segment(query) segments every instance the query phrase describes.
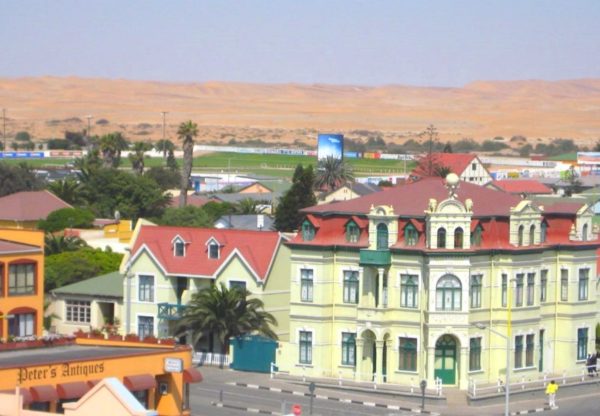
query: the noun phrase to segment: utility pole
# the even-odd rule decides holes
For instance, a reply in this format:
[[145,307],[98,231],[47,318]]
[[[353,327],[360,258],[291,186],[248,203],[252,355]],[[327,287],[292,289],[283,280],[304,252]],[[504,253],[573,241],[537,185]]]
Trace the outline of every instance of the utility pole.
[[86,134],[88,143],[89,144],[90,133],[91,127],[91,119],[94,117],[91,115],[87,115],[86,117],[88,122],[88,126]]
[[3,111],[3,142],[4,148],[3,146],[3,151],[6,151],[6,109],[3,108],[2,113]]
[[162,134],[163,144],[166,137],[166,115],[169,112],[163,111],[161,113],[163,117],[163,130]]

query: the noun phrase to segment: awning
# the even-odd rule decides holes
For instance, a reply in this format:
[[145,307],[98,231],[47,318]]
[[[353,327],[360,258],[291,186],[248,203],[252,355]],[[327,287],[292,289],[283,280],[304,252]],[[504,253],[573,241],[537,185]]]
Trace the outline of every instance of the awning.
[[53,386],[49,385],[38,386],[30,387],[32,398],[32,402],[47,402],[54,401],[58,399],[58,395],[56,390]]
[[201,382],[203,381],[203,377],[201,373],[197,369],[192,367],[184,370],[183,375],[184,382],[189,383],[194,383]]
[[[21,387],[23,388],[20,388],[20,394],[23,398],[23,404],[28,404],[32,402],[32,397],[30,392],[29,389],[25,388]],[[13,396],[16,392],[16,389],[11,389],[9,390],[0,390],[0,393],[13,394]]]
[[152,388],[156,388],[156,381],[153,375],[147,374],[141,374],[143,375],[128,376],[124,378],[124,384],[130,391],[134,391],[147,390]]
[[86,382],[89,388],[90,389],[91,389],[102,380],[98,379],[94,379],[96,380],[89,380]]
[[85,382],[79,381],[81,382],[62,383],[57,385],[58,398],[62,399],[72,399],[81,397],[91,389]]

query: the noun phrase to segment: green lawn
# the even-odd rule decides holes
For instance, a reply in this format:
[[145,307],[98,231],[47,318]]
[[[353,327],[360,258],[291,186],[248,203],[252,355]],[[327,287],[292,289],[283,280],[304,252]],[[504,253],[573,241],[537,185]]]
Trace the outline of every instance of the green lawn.
[[[280,155],[238,154],[238,153],[217,152],[194,158],[194,171],[225,171],[229,169],[233,172],[250,173],[263,176],[284,177],[289,177],[298,164],[306,165],[311,164],[316,165],[316,157],[304,156]],[[353,169],[356,176],[394,174],[400,174],[404,172],[405,168],[409,171],[414,167],[414,163],[401,161],[394,160],[356,159],[346,159]],[[73,159],[57,158],[44,158],[27,160],[7,159],[3,160],[10,164],[16,164],[24,162],[35,168],[64,166],[68,163],[72,163]],[[162,158],[146,158],[145,167],[164,166],[165,162]],[[127,158],[122,158],[121,166],[126,168],[132,166]]]

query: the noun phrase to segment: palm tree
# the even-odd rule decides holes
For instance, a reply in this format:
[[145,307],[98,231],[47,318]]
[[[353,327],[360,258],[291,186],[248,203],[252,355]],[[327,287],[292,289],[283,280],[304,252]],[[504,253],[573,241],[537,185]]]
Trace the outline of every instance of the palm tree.
[[173,143],[173,142],[168,139],[162,139],[157,141],[154,147],[156,150],[163,153],[163,159],[166,158],[169,151],[173,151],[175,147]]
[[254,200],[250,198],[246,198],[241,200],[236,204],[235,209],[235,213],[243,215],[260,214],[260,205],[267,204],[269,203],[265,201],[260,201]]
[[48,233],[45,236],[45,246],[44,253],[46,256],[54,254],[57,254],[68,251],[76,251],[82,248],[87,246],[87,243],[83,240],[77,237],[61,236],[56,236],[52,234]]
[[100,139],[99,147],[105,167],[112,168],[119,167],[121,156],[122,151],[128,148],[128,142],[121,133],[115,132],[102,136]]
[[229,349],[229,341],[231,337],[238,337],[253,333],[257,333],[276,340],[277,336],[270,326],[276,326],[277,322],[273,315],[263,310],[264,304],[260,299],[246,299],[251,294],[247,290],[238,288],[228,289],[222,282],[219,286],[213,285],[193,295],[178,323],[180,336],[191,330],[193,346],[202,338],[208,336],[216,336],[222,345],[221,353],[226,354]]
[[78,205],[82,200],[80,192],[81,192],[81,184],[73,178],[66,178],[48,184],[48,190],[61,199],[66,202],[72,205]]
[[328,156],[328,157],[319,161],[315,183],[316,188],[319,189],[333,190],[348,182],[351,182],[355,179],[351,168],[344,160]]
[[187,194],[189,187],[189,181],[191,173],[193,161],[193,155],[194,137],[196,137],[198,133],[198,125],[190,120],[186,122],[181,123],[178,129],[177,134],[180,140],[183,140],[183,161],[181,179],[179,207],[184,207],[187,203]]
[[129,160],[131,161],[133,170],[138,174],[143,175],[145,163],[144,165],[145,152],[151,150],[153,146],[149,143],[145,142],[136,142],[133,146],[133,151],[129,155]]

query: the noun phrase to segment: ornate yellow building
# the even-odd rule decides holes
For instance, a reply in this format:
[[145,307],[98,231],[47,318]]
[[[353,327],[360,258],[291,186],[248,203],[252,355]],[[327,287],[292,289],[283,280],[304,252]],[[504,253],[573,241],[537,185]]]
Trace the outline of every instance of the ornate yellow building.
[[470,378],[479,382],[494,382],[505,377],[506,342],[488,328],[509,336],[511,343],[511,371],[528,378],[535,378],[543,372],[558,373],[581,368],[587,355],[594,347],[594,327],[599,320],[597,272],[598,238],[592,227],[592,212],[587,205],[562,203],[544,207],[510,194],[459,181],[457,175],[449,175],[448,179],[430,178],[345,202],[312,207],[304,210],[306,217],[298,236],[287,244],[291,250],[290,339],[277,354],[279,369],[289,373],[383,381],[406,384],[426,378],[431,386],[438,377],[443,383],[466,389]]

